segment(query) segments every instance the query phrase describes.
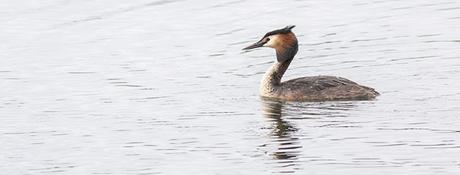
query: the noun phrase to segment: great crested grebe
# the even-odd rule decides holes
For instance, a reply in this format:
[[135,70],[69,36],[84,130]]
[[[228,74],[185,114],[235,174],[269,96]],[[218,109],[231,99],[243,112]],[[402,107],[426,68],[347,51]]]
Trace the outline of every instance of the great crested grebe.
[[268,32],[257,42],[243,49],[246,50],[262,47],[270,47],[275,49],[277,60],[265,74],[260,85],[260,96],[281,100],[290,101],[321,101],[344,100],[370,100],[375,98],[380,93],[369,87],[363,86],[342,77],[328,76],[319,76],[303,77],[281,82],[282,76],[288,68],[298,50],[298,43],[296,35],[290,30],[296,26],[292,25],[284,28]]

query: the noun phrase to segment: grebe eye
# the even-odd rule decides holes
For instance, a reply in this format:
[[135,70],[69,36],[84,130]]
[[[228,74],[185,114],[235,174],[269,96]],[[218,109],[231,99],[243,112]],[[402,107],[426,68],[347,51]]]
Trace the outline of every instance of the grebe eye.
[[270,42],[270,38],[266,38],[267,43],[269,40]]

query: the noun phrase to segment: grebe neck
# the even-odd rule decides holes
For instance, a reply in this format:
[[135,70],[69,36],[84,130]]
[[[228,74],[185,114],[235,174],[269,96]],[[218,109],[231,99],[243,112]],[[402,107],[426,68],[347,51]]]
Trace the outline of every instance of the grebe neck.
[[260,91],[261,95],[267,96],[270,94],[274,94],[277,89],[280,86],[282,78],[289,66],[293,59],[294,55],[290,56],[292,58],[279,58],[282,54],[277,54],[279,60],[286,60],[282,62],[275,61],[271,67],[267,70],[262,79],[260,86]]
[[267,93],[275,91],[277,86],[281,85],[281,79],[291,63],[292,59],[286,61],[281,63],[276,61],[275,62],[265,73],[260,84],[260,91],[263,92],[267,92]]

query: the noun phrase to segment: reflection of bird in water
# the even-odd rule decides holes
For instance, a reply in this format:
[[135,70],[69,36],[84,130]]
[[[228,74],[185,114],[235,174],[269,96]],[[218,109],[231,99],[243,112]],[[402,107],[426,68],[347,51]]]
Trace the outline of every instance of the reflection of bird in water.
[[[288,122],[282,119],[282,103],[278,101],[263,100],[263,112],[264,116],[268,118],[273,124],[273,129],[271,135],[273,142],[279,145],[276,151],[275,150],[272,154],[275,160],[295,160],[299,154],[299,150],[301,147],[298,142],[298,138],[292,136],[298,129],[296,128]],[[288,161],[284,163],[289,163]]]
[[281,82],[281,79],[297,52],[298,48],[298,44],[296,36],[291,30],[295,26],[287,26],[287,27],[269,32],[260,40],[254,44],[242,49],[247,50],[259,47],[270,47],[275,49],[277,60],[269,70],[265,74],[260,86],[260,95],[264,97],[290,101],[317,101],[340,100],[365,100],[374,99],[379,93],[373,89],[356,83],[345,78],[332,76],[322,76],[302,77],[283,82]]
[[[287,117],[290,119],[306,119],[331,118],[332,126],[343,124],[337,121],[336,117],[348,117],[347,112],[355,108],[356,101],[346,101],[323,103],[299,103],[283,102],[267,98],[261,98],[263,115],[267,118],[272,126],[270,136],[270,144],[266,145],[275,145],[275,150],[269,153],[281,168],[283,168],[281,172],[287,172],[292,173],[299,169],[301,169],[299,157],[302,153],[301,151],[302,147],[299,137],[303,137],[298,128],[290,122],[286,121]],[[349,121],[345,120],[343,122],[344,125],[349,125]],[[287,166],[290,169],[286,171]]]

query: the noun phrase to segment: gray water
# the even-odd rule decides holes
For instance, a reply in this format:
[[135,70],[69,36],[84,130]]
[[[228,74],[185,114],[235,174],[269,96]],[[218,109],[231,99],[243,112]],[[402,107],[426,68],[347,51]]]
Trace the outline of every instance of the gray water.
[[[455,0],[369,1],[365,0],[251,1],[171,1],[150,0],[128,1],[114,0],[80,1],[73,0],[23,1],[6,0],[0,3],[0,144],[0,174],[245,174],[427,174],[460,174],[460,2]],[[265,48],[243,53],[240,49],[256,41],[267,32],[291,24],[298,25],[294,30],[298,37],[300,49],[284,79],[316,75],[333,75],[345,77],[378,90],[382,94],[375,101],[358,101],[289,103],[261,100],[258,95],[258,85],[263,74],[275,60],[273,50]]]

